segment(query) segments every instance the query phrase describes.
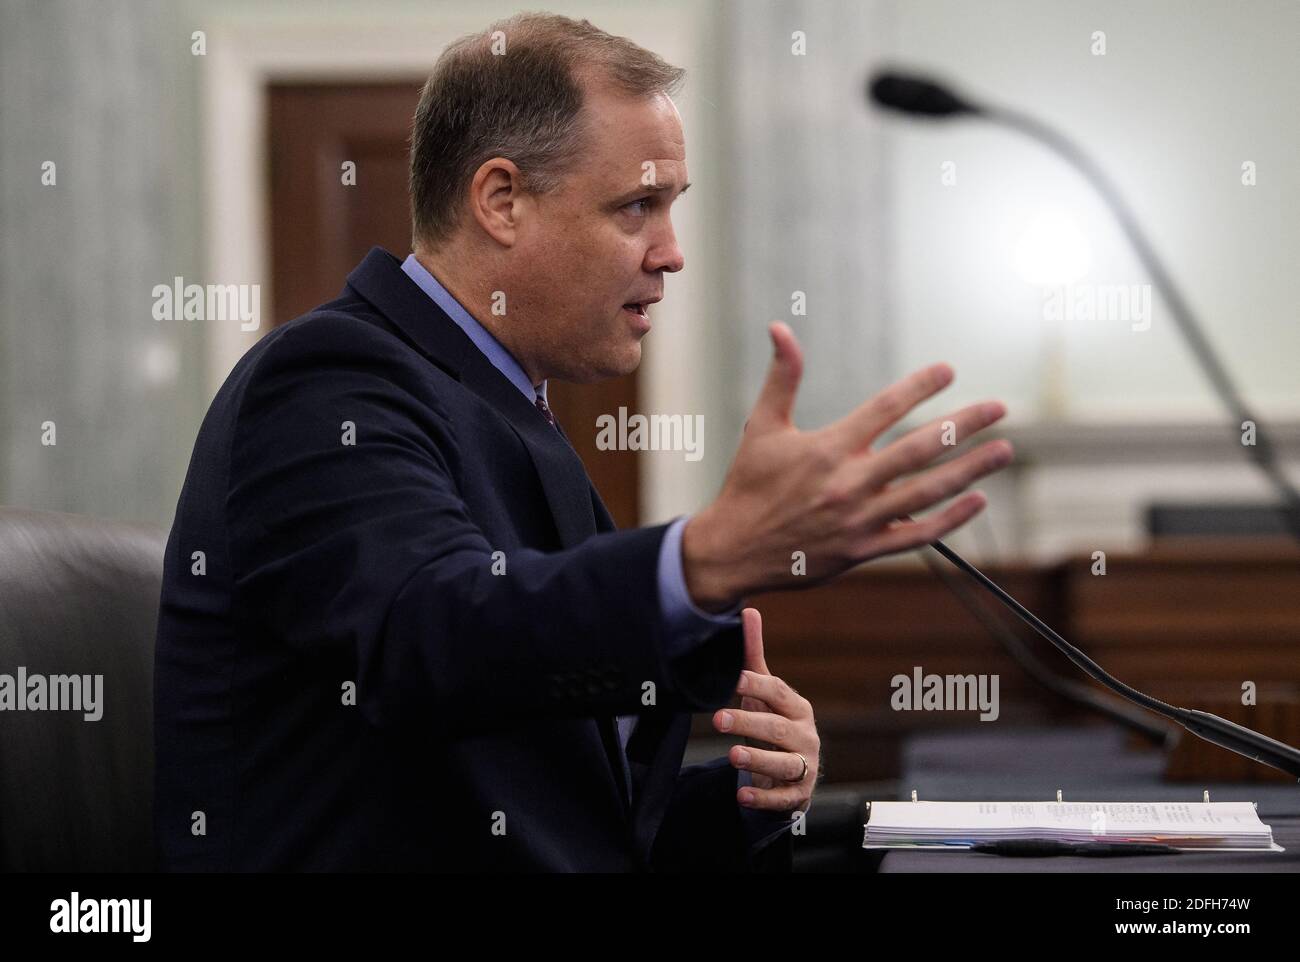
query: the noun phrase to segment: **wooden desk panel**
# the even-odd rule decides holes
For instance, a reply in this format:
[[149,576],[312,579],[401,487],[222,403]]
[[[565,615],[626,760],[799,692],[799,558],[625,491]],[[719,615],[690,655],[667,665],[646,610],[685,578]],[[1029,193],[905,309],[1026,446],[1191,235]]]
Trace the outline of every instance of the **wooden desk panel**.
[[[1215,712],[1293,744],[1300,741],[1294,709],[1279,707],[1300,692],[1300,550],[1287,543],[1190,541],[1163,544],[1138,555],[1109,554],[1106,576],[1092,576],[1090,557],[1073,558],[1054,565],[989,568],[986,573],[1118,678],[1165,701]],[[751,599],[763,614],[767,664],[813,702],[822,734],[828,781],[898,777],[898,743],[908,733],[921,730],[1079,721],[1088,716],[1033,683],[986,630],[924,565],[893,563],[864,566],[827,585],[807,591],[771,594]],[[978,711],[893,711],[891,679],[920,665],[927,674],[999,674],[999,720],[981,723]],[[1222,750],[1187,746],[1175,772],[1243,777],[1243,766]],[[1018,634],[1048,667],[1065,677],[1083,680],[1082,674],[1028,629],[1015,623]],[[1254,681],[1260,694],[1257,706],[1240,706],[1241,682]],[[702,718],[695,731],[710,732],[707,718]]]

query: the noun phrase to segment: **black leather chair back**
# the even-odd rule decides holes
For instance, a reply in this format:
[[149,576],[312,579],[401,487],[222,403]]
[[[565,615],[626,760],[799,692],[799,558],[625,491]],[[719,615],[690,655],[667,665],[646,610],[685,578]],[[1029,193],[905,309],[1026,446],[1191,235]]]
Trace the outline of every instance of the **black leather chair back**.
[[[152,686],[154,643],[166,533],[161,529],[64,514],[0,507],[0,677],[0,735],[0,871],[149,871],[154,868],[151,829],[153,763]],[[46,689],[45,709],[30,710],[41,687]],[[102,676],[97,705],[91,710],[96,676]],[[16,690],[21,668],[27,679],[24,690]],[[77,703],[83,710],[50,710]],[[80,699],[72,676],[82,676]]]

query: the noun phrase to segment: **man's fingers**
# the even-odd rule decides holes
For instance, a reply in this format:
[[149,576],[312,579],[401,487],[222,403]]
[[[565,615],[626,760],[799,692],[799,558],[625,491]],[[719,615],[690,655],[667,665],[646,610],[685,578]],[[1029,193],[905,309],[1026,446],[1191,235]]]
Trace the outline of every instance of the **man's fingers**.
[[834,438],[837,446],[841,451],[855,453],[864,450],[880,435],[917,405],[946,387],[953,380],[954,372],[947,364],[939,363],[915,372],[881,392],[826,429]]
[[780,322],[773,322],[768,329],[773,345],[774,354],[763,388],[747,422],[747,426],[785,426],[790,424],[797,390],[802,376],[803,361],[801,349],[793,333],[788,326]]
[[897,521],[886,530],[872,537],[863,548],[863,558],[869,558],[910,550],[934,541],[967,522],[986,506],[987,500],[981,491],[972,491],[954,501],[944,509],[918,521]]
[[713,720],[715,729],[728,734],[747,737],[766,742],[776,747],[793,748],[789,743],[796,731],[796,726],[792,721],[777,713],[755,712],[732,708],[716,711]]
[[786,751],[772,751],[746,746],[738,745],[731,748],[728,758],[734,768],[768,776],[778,782],[797,784],[794,780],[799,778],[804,769],[803,764],[798,754]]
[[1006,406],[1000,401],[988,401],[968,406],[957,412],[935,420],[913,430],[884,447],[867,460],[864,466],[865,486],[868,490],[878,489],[897,477],[920,469],[968,438],[1001,419],[1006,413]]
[[761,615],[757,609],[750,607],[742,610],[741,614],[742,618],[744,646],[744,667],[751,671],[766,675],[771,675],[765,662],[762,634],[762,622]]
[[764,789],[750,786],[739,789],[737,793],[737,801],[748,808],[779,812],[791,812],[800,808],[808,798],[808,793],[802,782],[792,786],[783,786]]
[[792,720],[798,720],[812,716],[811,704],[779,677],[746,670],[741,673],[736,692],[743,694],[741,709],[748,708],[744,703],[746,699],[756,699],[772,711]]
[[922,511],[950,498],[970,486],[973,482],[1006,466],[1013,459],[1013,450],[1009,441],[998,440],[989,442],[961,456],[896,485],[877,496],[871,510],[873,524],[901,518]]

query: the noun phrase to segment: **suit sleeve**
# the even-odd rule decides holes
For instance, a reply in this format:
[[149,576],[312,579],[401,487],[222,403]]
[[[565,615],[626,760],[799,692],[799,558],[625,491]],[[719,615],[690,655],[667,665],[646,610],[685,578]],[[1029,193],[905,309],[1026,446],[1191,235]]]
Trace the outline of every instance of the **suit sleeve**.
[[687,589],[682,548],[683,532],[690,517],[681,517],[670,523],[662,541],[658,569],[660,599],[672,652],[678,653],[686,651],[701,639],[709,636],[721,628],[741,625],[740,616],[744,603],[738,603],[728,611],[718,614],[706,612],[695,606]]
[[233,605],[245,631],[303,652],[354,656],[358,707],[377,727],[433,723],[441,733],[470,734],[507,729],[529,719],[639,712],[646,683],[653,683],[658,706],[677,711],[708,711],[727,703],[740,672],[743,646],[739,627],[723,628],[683,653],[669,648],[657,587],[657,568],[666,525],[598,535],[573,548],[551,553],[519,548],[497,558],[457,489],[454,470],[462,443],[430,382],[443,374],[395,338],[347,316],[324,315],[282,335],[263,353],[248,381],[232,440],[227,508],[234,572]]

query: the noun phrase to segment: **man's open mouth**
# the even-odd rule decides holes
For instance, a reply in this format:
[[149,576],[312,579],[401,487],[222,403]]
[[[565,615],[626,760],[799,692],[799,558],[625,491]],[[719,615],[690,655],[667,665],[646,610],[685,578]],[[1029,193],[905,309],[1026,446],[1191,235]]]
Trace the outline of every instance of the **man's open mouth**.
[[643,303],[634,303],[636,302],[623,305],[623,309],[643,317],[647,316],[646,305]]

